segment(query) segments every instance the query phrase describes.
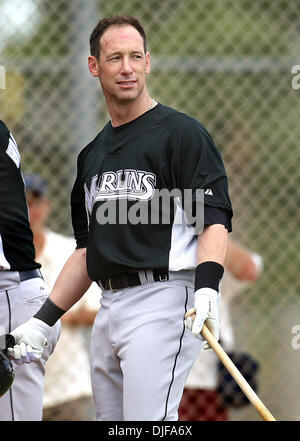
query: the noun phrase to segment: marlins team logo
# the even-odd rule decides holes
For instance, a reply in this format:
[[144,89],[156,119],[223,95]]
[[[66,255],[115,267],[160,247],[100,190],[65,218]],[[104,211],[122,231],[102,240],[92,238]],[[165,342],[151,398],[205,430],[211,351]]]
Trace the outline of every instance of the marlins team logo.
[[[168,224],[179,225],[186,230],[187,234],[194,235],[196,230],[202,232],[204,223],[204,189],[198,189],[194,190],[188,189],[181,190],[176,188],[170,190],[166,188],[156,189],[156,175],[152,173],[139,170],[126,169],[114,172],[112,171],[106,172],[100,175],[95,175],[91,180],[89,190],[86,182],[84,185],[86,210],[88,223],[89,224],[95,202],[102,202],[97,208],[95,215],[97,221],[99,225],[112,224],[151,224],[155,225],[162,224]],[[211,189],[206,189],[206,194],[212,195]],[[128,201],[135,201],[129,204]]]
[[90,190],[84,183],[85,199],[87,211],[90,215],[92,211],[94,203],[98,201],[106,201],[123,199],[141,201],[148,201],[152,199],[155,193],[156,179],[155,174],[149,172],[138,170],[127,169],[114,172],[112,171],[106,172],[101,175],[99,180],[97,174],[91,179]]

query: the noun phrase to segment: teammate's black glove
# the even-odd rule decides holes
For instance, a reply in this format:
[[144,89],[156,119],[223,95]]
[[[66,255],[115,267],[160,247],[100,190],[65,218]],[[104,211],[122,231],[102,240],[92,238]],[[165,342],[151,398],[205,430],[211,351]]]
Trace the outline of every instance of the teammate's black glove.
[[13,346],[15,342],[13,337],[9,334],[5,334],[7,335],[0,336],[0,398],[8,391],[11,386],[13,382],[15,377],[15,373],[12,365],[9,359],[6,354],[7,348]]

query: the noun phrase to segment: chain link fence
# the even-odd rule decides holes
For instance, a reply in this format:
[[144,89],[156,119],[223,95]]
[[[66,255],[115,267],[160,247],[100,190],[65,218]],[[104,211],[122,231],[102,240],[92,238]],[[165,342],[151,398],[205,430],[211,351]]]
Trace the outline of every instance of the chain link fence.
[[[232,236],[262,256],[264,261],[264,271],[260,279],[232,301],[232,317],[238,349],[248,351],[258,359],[261,365],[259,395],[278,420],[300,420],[300,410],[298,365],[300,354],[297,334],[300,306],[299,252],[300,238],[298,233],[300,194],[300,130],[299,119],[300,105],[298,85],[291,68],[300,63],[298,55],[300,22],[299,17],[300,1],[242,0],[151,0],[147,2],[140,0],[71,0],[0,0],[1,52],[0,64],[6,67],[7,77],[6,91],[0,95],[1,117],[14,133],[20,147],[24,171],[39,173],[48,181],[50,198],[53,206],[49,223],[51,228],[62,233],[71,234],[69,195],[74,180],[77,154],[99,131],[108,118],[104,100],[96,80],[91,77],[87,69],[88,41],[91,30],[101,17],[123,13],[137,16],[143,24],[148,35],[148,46],[152,59],[152,71],[148,79],[148,88],[154,99],[196,117],[210,132],[222,154],[229,177],[230,193],[235,213]],[[251,405],[231,412],[231,420],[253,420],[260,419]]]

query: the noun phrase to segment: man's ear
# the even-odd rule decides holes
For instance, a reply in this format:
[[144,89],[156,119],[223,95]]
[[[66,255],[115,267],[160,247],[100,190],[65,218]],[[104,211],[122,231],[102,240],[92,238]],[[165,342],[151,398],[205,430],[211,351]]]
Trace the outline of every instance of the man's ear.
[[145,69],[146,74],[149,74],[151,69],[150,54],[148,51],[146,54],[146,71]]
[[99,77],[100,76],[99,67],[98,61],[96,57],[92,56],[89,56],[88,59],[88,67],[90,72],[92,76],[97,77]]

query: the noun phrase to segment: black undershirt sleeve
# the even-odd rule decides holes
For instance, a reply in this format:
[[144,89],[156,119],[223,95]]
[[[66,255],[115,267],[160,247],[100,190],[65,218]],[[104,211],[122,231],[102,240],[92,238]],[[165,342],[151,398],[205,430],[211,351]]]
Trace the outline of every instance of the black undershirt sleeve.
[[232,230],[231,217],[226,209],[218,208],[205,205],[204,210],[204,226],[207,226],[215,224],[223,224],[228,231],[229,232],[233,231]]

